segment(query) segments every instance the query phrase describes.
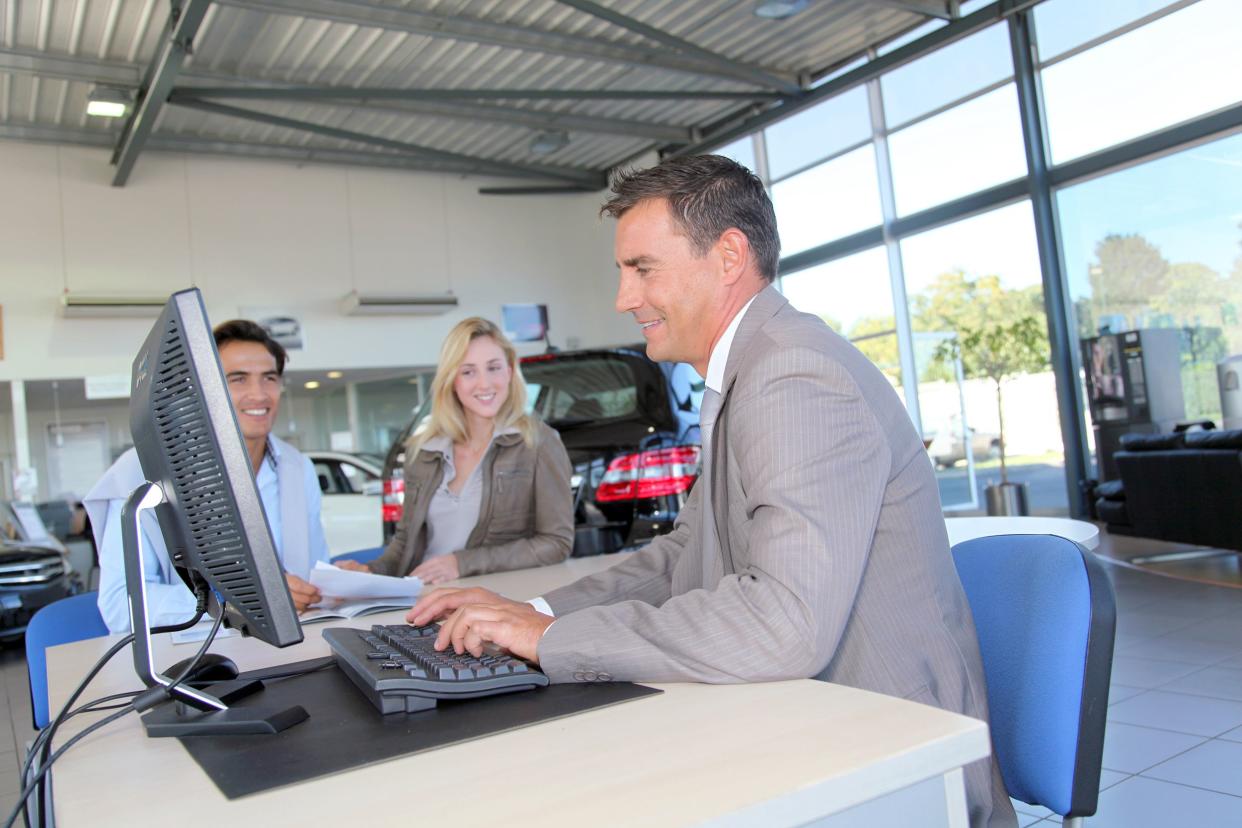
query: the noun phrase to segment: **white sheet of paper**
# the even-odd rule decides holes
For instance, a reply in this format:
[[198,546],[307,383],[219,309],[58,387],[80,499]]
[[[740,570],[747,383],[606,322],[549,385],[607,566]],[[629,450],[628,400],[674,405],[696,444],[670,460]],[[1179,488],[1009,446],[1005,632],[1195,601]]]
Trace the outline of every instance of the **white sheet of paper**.
[[407,599],[412,603],[422,591],[422,580],[416,577],[401,578],[351,570],[344,570],[330,564],[318,562],[310,574],[310,581],[326,597],[353,599]]

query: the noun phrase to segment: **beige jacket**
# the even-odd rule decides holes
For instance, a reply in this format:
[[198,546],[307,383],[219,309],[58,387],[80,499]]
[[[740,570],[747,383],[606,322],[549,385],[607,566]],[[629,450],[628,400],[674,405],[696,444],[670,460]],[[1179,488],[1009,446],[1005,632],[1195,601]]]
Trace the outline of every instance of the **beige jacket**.
[[[465,549],[456,552],[461,577],[558,563],[570,555],[574,534],[570,460],[556,431],[539,422],[535,446],[527,446],[518,433],[500,434],[482,462],[483,490],[479,520],[467,540]],[[427,547],[426,517],[432,497],[444,479],[444,455],[434,451],[408,452],[404,472],[404,513],[398,529],[381,556],[369,564],[375,573],[404,576],[421,563]]]
[[[758,295],[740,323],[727,360],[722,405],[713,434],[712,480],[698,480],[672,531],[610,569],[545,595],[557,618],[538,644],[540,666],[553,682],[600,680],[733,683],[811,677],[917,701],[985,720],[988,715],[983,670],[970,610],[953,564],[931,463],[900,399],[875,366],[816,317],[798,312],[770,286]],[[972,828],[1017,825],[995,762],[983,759],[966,767],[967,797]],[[710,496],[716,521],[713,536],[704,543],[701,503]]]

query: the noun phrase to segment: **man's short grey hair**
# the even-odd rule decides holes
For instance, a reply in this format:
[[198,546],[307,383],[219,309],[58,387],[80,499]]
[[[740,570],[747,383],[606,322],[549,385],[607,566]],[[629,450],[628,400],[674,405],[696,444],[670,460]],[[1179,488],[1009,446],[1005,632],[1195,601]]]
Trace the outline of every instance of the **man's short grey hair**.
[[611,195],[599,212],[617,219],[641,202],[653,199],[665,199],[675,220],[699,256],[705,255],[727,229],[736,228],[746,235],[762,276],[771,283],[777,275],[780,245],[773,206],[760,179],[748,169],[729,158],[717,155],[703,155],[668,159],[653,167],[641,170],[626,169],[616,171],[611,178]]

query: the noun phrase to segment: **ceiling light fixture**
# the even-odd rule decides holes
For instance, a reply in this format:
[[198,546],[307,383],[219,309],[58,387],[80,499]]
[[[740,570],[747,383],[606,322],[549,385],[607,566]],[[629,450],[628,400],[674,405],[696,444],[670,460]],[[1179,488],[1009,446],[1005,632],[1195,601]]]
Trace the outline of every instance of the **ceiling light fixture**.
[[328,379],[339,379],[343,376],[343,372],[334,370],[335,371],[329,371],[326,375]]
[[304,383],[304,387],[308,390],[312,390],[316,389],[320,387],[320,382],[313,380],[311,380]]
[[763,19],[780,20],[787,19],[805,10],[809,4],[809,0],[760,0],[752,11],[754,15]]
[[570,135],[565,131],[546,131],[537,134],[532,138],[529,149],[534,155],[548,155],[566,147],[570,141]]
[[109,118],[115,118],[124,117],[131,106],[132,98],[127,90],[112,87],[96,86],[89,92],[86,110],[88,115]]

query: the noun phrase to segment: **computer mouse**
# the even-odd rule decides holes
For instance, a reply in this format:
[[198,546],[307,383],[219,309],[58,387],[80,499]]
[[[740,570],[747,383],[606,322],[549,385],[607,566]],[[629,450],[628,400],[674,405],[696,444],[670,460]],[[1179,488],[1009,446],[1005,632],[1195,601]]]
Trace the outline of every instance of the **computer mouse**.
[[[207,684],[232,680],[238,677],[239,671],[235,663],[230,659],[219,654],[207,653],[199,661],[185,681],[192,685]],[[176,663],[166,670],[163,674],[174,679],[181,674],[193,659],[186,659]]]

